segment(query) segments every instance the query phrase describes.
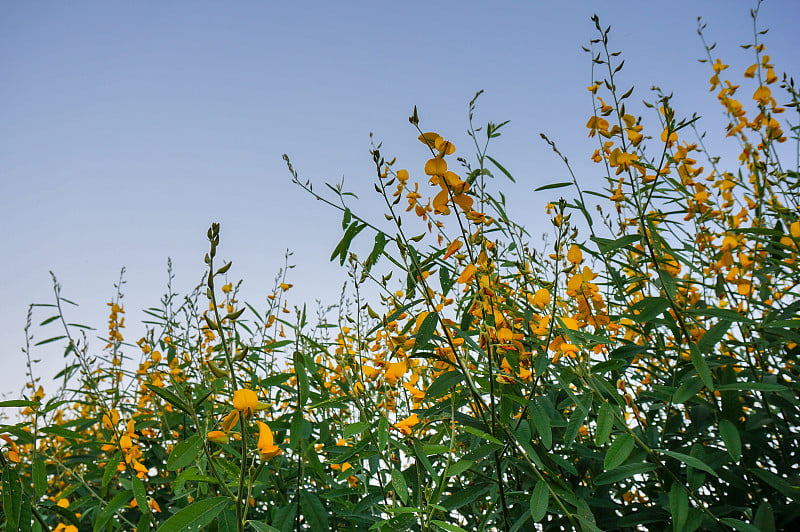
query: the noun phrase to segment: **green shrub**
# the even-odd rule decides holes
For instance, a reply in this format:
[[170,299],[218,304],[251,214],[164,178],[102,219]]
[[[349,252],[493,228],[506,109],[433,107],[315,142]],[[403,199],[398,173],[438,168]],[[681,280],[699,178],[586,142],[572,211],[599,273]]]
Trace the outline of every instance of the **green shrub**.
[[[305,306],[288,309],[288,266],[278,275],[266,309],[239,302],[230,263],[218,264],[219,225],[210,227],[205,282],[186,297],[170,292],[149,313],[148,333],[136,343],[125,342],[120,294],[111,301],[107,345],[100,353],[90,350],[79,326],[70,323],[57,282],[54,303],[33,308],[52,311],[41,324],[62,329],[48,341],[62,342],[70,363],[59,376],[68,384],[48,400],[32,379],[28,397],[1,405],[22,408],[20,422],[1,426],[4,530],[271,530],[697,530],[777,530],[791,528],[800,510],[798,459],[800,220],[797,167],[779,156],[785,137],[780,112],[797,109],[798,93],[788,78],[779,79],[760,41],[749,47],[756,59],[739,86],[724,77],[727,67],[708,53],[712,87],[729,120],[724,137],[741,151],[734,169],[706,151],[692,119],[681,119],[665,94],[647,106],[661,125],[649,131],[632,112],[632,91],[616,86],[622,60],[608,48],[608,33],[596,20],[599,37],[592,42],[595,108],[586,127],[599,144],[592,156],[606,187],[584,191],[576,181],[539,187],[541,193],[568,187],[573,197],[548,204],[554,240],[542,250],[532,245],[524,228],[510,220],[496,182],[514,178],[488,151],[504,124],[473,125],[476,98],[470,104],[469,131],[477,149],[472,162],[454,157],[455,146],[437,133],[423,131],[416,107],[411,118],[428,161],[408,171],[373,147],[377,183],[393,231],[384,231],[349,208],[347,192],[336,186],[322,196],[289,165],[295,183],[342,214],[343,236],[330,258],[348,269],[350,291],[340,304],[310,317]],[[373,246],[366,258],[349,251],[356,238]],[[363,294],[372,288],[380,295],[367,302]]]

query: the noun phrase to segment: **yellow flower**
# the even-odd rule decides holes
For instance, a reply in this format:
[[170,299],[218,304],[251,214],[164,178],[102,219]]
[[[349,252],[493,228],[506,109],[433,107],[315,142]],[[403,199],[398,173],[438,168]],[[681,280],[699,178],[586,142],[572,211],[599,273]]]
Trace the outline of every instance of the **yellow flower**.
[[455,152],[455,146],[451,142],[447,141],[440,137],[438,137],[434,142],[435,149],[439,151],[442,156],[451,154]]
[[227,433],[235,426],[239,419],[239,410],[233,410],[222,420],[222,430]]
[[419,420],[417,414],[412,414],[412,415],[397,423],[393,426],[405,435],[409,435],[412,431],[411,427],[412,427],[419,423]]
[[579,247],[574,243],[570,248],[567,254],[567,260],[573,264],[577,264],[581,263],[583,259],[582,257],[582,253]]
[[447,164],[443,158],[439,156],[436,156],[426,162],[424,170],[427,175],[432,175],[443,176],[447,171]]
[[113,409],[106,413],[102,417],[102,423],[104,428],[111,430],[116,426],[120,419],[120,415],[117,409]]
[[773,100],[770,89],[767,87],[762,85],[757,88],[753,95],[753,99],[763,105],[767,105],[770,101],[774,101]]
[[436,140],[441,137],[437,133],[433,132],[428,132],[420,135],[418,138],[422,143],[432,148],[436,146]]
[[546,288],[542,288],[537,290],[533,297],[532,304],[540,308],[543,308],[549,304],[551,297],[549,292]]
[[800,221],[797,221],[790,224],[790,233],[794,239],[795,238],[800,239]]
[[9,460],[16,463],[20,462],[19,453],[19,449],[17,445],[9,436],[3,435],[2,438],[4,440],[9,444],[10,448],[6,451],[6,455]]
[[262,410],[266,408],[264,404],[259,402],[257,394],[253,391],[248,389],[240,389],[235,391],[232,403],[234,408],[240,412],[246,417],[251,417],[254,411]]
[[129,451],[133,446],[132,438],[127,434],[120,436],[119,443],[119,447],[124,451]]
[[266,423],[260,421],[256,421],[259,427],[259,437],[257,447],[262,460],[268,460],[282,453],[280,448],[274,444],[273,433]]
[[476,269],[475,264],[469,263],[465,268],[456,281],[460,284],[465,284],[469,283],[473,279]]
[[223,444],[229,442],[229,437],[227,433],[223,431],[216,430],[210,431],[207,435],[208,440],[219,444]]
[[455,239],[448,247],[442,260],[447,260],[451,256],[461,247],[462,243],[461,239]]
[[[433,200],[432,205],[434,209],[434,213],[439,214],[444,214],[446,215],[450,213],[450,210],[447,204],[449,199],[449,192],[445,189],[441,189],[436,195]],[[426,172],[427,170],[427,164],[426,166]]]
[[386,370],[385,377],[388,382],[392,384],[396,383],[398,379],[402,377],[406,373],[408,369],[408,365],[404,360],[399,362],[389,362],[386,366]]

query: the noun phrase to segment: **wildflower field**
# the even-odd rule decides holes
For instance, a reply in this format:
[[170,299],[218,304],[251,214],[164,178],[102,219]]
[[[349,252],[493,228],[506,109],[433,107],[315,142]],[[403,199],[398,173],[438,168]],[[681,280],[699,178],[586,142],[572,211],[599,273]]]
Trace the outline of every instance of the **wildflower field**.
[[[235,266],[218,258],[225,236],[217,223],[209,227],[204,282],[188,295],[169,292],[148,313],[144,338],[125,338],[125,311],[119,291],[111,298],[109,320],[100,350],[85,326],[70,322],[71,305],[54,276],[54,300],[30,306],[28,339],[36,326],[47,339],[24,348],[30,362],[40,344],[62,345],[67,364],[47,396],[31,365],[26,395],[0,403],[12,415],[0,425],[2,482],[1,530],[315,531],[632,530],[787,530],[800,521],[800,198],[798,92],[792,79],[773,66],[753,10],[752,64],[737,70],[706,45],[711,97],[718,99],[727,127],[701,133],[692,114],[672,107],[669,94],[616,84],[624,61],[596,17],[597,36],[588,48],[594,80],[585,132],[598,142],[593,154],[596,188],[584,189],[577,179],[541,186],[534,194],[549,200],[550,240],[538,244],[506,214],[503,185],[514,177],[491,153],[504,124],[474,124],[473,115],[480,93],[469,104],[468,126],[473,146],[454,146],[441,125],[424,124],[424,110],[412,110],[409,129],[419,140],[419,152],[396,157],[373,145],[375,185],[387,222],[364,219],[350,208],[351,194],[340,186],[314,187],[286,160],[291,180],[341,219],[342,240],[332,243],[331,267],[345,267],[350,282],[340,303],[316,311],[291,301],[290,268],[282,269],[264,305],[239,301]],[[706,150],[708,137],[730,146],[739,156],[730,161]],[[542,136],[571,175],[567,150]]]

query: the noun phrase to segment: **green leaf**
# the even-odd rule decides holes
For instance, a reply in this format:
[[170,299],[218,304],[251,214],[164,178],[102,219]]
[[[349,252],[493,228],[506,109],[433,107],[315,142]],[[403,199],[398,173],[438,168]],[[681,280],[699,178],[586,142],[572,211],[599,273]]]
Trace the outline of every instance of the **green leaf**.
[[295,501],[287,505],[276,509],[272,521],[273,525],[283,532],[290,532],[294,530],[294,521],[297,511],[297,502]]
[[47,510],[48,511],[59,515],[61,521],[67,521],[78,529],[81,526],[79,521],[76,517],[75,513],[67,508],[63,508],[48,500],[45,500],[38,503],[38,506]]
[[125,491],[118,492],[106,506],[98,514],[93,524],[93,530],[96,532],[103,529],[108,521],[113,518],[113,517],[117,511],[131,500],[133,493],[131,490],[123,490]]
[[351,222],[352,214],[351,210],[347,207],[345,207],[343,214],[342,225],[342,229],[345,230],[350,223]]
[[66,336],[64,335],[59,335],[61,336],[57,336],[46,339],[36,343],[34,346],[38,346],[43,345],[57,341],[66,338]]
[[4,401],[0,401],[0,408],[11,407],[36,407],[39,405],[39,401],[22,400],[8,400]]
[[718,477],[717,473],[709,466],[704,462],[694,457],[682,453],[665,450],[658,450],[658,452],[676,459],[691,467],[705,471],[716,477]]
[[239,532],[239,528],[235,511],[231,509],[224,509],[216,518],[217,532]]
[[620,466],[611,471],[606,471],[598,475],[594,481],[596,485],[604,485],[614,483],[638,474],[642,474],[654,470],[656,466],[650,463],[632,463]]
[[376,264],[382,253],[384,249],[387,242],[386,235],[382,232],[378,232],[375,236],[375,242],[372,250],[370,254],[365,262],[365,268],[368,272],[374,264]]
[[723,337],[731,325],[731,321],[727,320],[720,320],[704,334],[702,338],[698,342],[698,348],[701,353],[710,353],[716,345]]
[[462,425],[460,428],[465,431],[491,442],[495,443],[502,446],[502,442],[500,440],[489,434],[473,427],[466,425]]
[[763,532],[775,532],[775,520],[773,511],[771,506],[767,501],[760,503],[753,522],[756,527]]
[[443,530],[450,532],[467,532],[466,530],[456,525],[451,524],[440,520],[432,520],[432,523]]
[[430,312],[425,318],[421,324],[415,336],[414,351],[416,352],[417,350],[426,346],[434,334],[439,318],[438,313],[434,312]]
[[301,491],[300,496],[300,507],[303,515],[311,530],[329,530],[328,514],[321,500],[315,493],[307,491]]
[[618,249],[638,242],[642,238],[638,235],[626,235],[614,240],[595,237],[592,238],[598,245],[601,252],[605,253],[609,253]]
[[711,373],[708,365],[705,359],[696,346],[693,343],[690,347],[690,356],[692,364],[705,385],[710,391],[714,391],[714,387]]
[[608,439],[613,428],[613,413],[608,402],[603,403],[598,414],[596,431],[595,436],[595,445],[600,446],[604,445]]
[[35,494],[40,497],[46,493],[47,487],[46,470],[44,462],[41,456],[37,456],[32,465],[32,472]]
[[788,497],[800,503],[800,487],[791,485],[787,480],[769,471],[762,469],[747,469],[760,478],[764,482]]
[[329,408],[334,408],[343,409],[348,408],[348,403],[353,401],[353,397],[332,397],[327,399],[320,401],[308,406],[308,409]]
[[[660,297],[647,297],[630,306],[631,311],[630,316],[633,320],[639,323],[645,323],[654,319],[663,313],[669,306],[669,302],[666,298]],[[634,312],[638,310],[638,314]]]
[[615,439],[606,452],[604,463],[604,469],[607,471],[614,469],[623,464],[630,454],[635,446],[635,442],[629,433],[622,433]]
[[362,433],[370,427],[370,423],[363,421],[350,424],[344,427],[343,432],[343,438],[349,438],[355,435]]
[[404,475],[400,471],[396,469],[392,469],[391,474],[391,481],[394,487],[396,493],[400,498],[404,505],[407,503],[409,493],[408,492],[408,487]]
[[436,378],[436,380],[426,389],[426,399],[431,399],[436,398],[450,391],[453,387],[461,382],[464,378],[463,374],[459,371],[453,370],[444,373]]
[[538,401],[532,401],[529,403],[533,422],[541,441],[545,448],[550,449],[552,446],[552,429],[550,417],[547,413],[541,406]]
[[581,530],[591,532],[604,532],[598,528],[596,524],[591,520],[592,514],[586,515],[576,514],[575,517],[580,521],[582,525]]
[[544,480],[539,480],[536,485],[532,493],[530,503],[530,510],[531,516],[534,522],[540,522],[546,515],[549,503],[549,489],[547,484]]
[[84,436],[78,432],[59,426],[47,426],[49,427],[44,427],[39,431],[45,434],[51,434],[65,438],[65,439],[80,440],[84,438]]
[[151,516],[152,514],[148,511],[141,515],[136,528],[136,532],[149,532],[151,529]]
[[513,182],[517,182],[515,180],[509,172],[498,162],[492,157],[487,155],[486,158],[490,161],[509,179]]
[[149,513],[149,508],[147,500],[146,490],[144,484],[141,479],[136,476],[131,476],[131,486],[135,500],[139,509],[142,513]]
[[763,532],[760,528],[747,523],[738,519],[732,518],[721,518],[720,522],[725,524],[729,526],[735,530],[742,532]]
[[190,414],[190,409],[179,397],[169,390],[152,384],[146,384],[147,387],[154,393],[172,405],[185,413]]
[[470,469],[475,463],[470,460],[463,459],[455,463],[450,464],[447,468],[445,476],[450,477],[457,476]]
[[703,381],[695,377],[690,377],[683,382],[678,388],[673,395],[673,402],[676,404],[681,404],[696,396],[704,386]]
[[2,497],[3,505],[6,521],[6,530],[18,530],[21,524],[22,504],[23,499],[22,492],[22,487],[18,473],[12,468],[7,466],[3,468],[2,482],[3,490]]
[[719,423],[719,431],[728,453],[734,461],[738,462],[742,455],[741,439],[740,438],[739,432],[734,423],[726,419],[722,419]]
[[[27,497],[23,497],[20,515],[18,532],[33,532],[32,521],[33,517],[31,503],[31,499]],[[38,521],[36,525],[37,530],[41,530]]]
[[576,437],[587,416],[586,412],[582,411],[580,408],[576,408],[572,414],[567,424],[563,437],[563,444],[565,448],[569,448],[572,444]]
[[122,457],[122,451],[116,451],[114,455],[110,458],[104,468],[101,486],[103,491],[109,486],[110,482],[118,470],[117,468],[120,461]]
[[554,183],[538,187],[533,191],[535,192],[552,189],[561,188],[573,185],[573,182],[557,182],[559,183]]
[[385,450],[388,444],[388,419],[384,414],[379,421],[378,428],[378,443],[380,450]]
[[202,445],[202,437],[196,434],[177,444],[171,452],[167,461],[167,471],[175,471],[191,464],[195,459]]
[[340,257],[340,265],[343,265],[347,255],[352,239],[366,227],[366,224],[360,223],[357,220],[353,220],[350,224],[342,238],[335,248],[329,260],[332,261],[338,256]]
[[783,385],[777,384],[753,382],[738,382],[736,383],[731,383],[718,386],[718,391],[742,391],[747,390],[769,392],[779,392],[786,391],[787,387]]
[[258,532],[281,532],[280,529],[274,527],[267,524],[255,521],[249,521],[246,523]]
[[684,312],[689,315],[708,316],[727,320],[735,322],[748,323],[752,324],[754,322],[751,318],[741,315],[735,311],[728,309],[723,309],[715,307],[709,307],[701,309],[685,309]]
[[678,531],[683,529],[688,516],[689,506],[689,502],[688,493],[684,487],[677,482],[673,482],[670,490],[669,497],[670,511],[672,516],[673,524],[672,530]]
[[207,525],[221,512],[233,502],[228,497],[214,497],[212,498],[198,500],[186,506],[172,516],[157,529],[157,532],[182,532],[190,530],[201,530]]
[[445,445],[439,444],[422,444],[421,447],[422,450],[426,456],[437,455],[449,453],[450,447]]
[[303,432],[304,418],[302,410],[296,410],[292,415],[289,432],[290,441],[290,445],[293,449],[297,447],[303,437]]
[[309,383],[307,370],[304,358],[299,351],[295,351],[293,355],[294,371],[297,379],[299,393],[300,405],[305,404],[309,394]]

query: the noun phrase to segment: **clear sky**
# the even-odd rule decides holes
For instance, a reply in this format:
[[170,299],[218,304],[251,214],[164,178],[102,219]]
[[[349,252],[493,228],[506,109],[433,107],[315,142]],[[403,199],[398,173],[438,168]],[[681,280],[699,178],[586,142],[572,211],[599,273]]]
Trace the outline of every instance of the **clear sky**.
[[[372,185],[374,172],[369,154],[369,132],[384,143],[384,152],[418,175],[426,156],[406,118],[417,104],[424,127],[453,140],[463,156],[468,156],[466,104],[481,88],[477,122],[511,120],[493,153],[517,178],[517,186],[502,182],[512,216],[538,232],[546,196],[532,189],[565,178],[564,168],[537,136],[545,131],[576,164],[582,181],[600,186],[600,175],[586,162],[595,145],[586,138],[585,122],[591,112],[589,56],[580,49],[596,36],[590,17],[595,11],[611,29],[611,44],[627,58],[621,80],[636,87],[634,102],[650,98],[653,84],[674,93],[678,112],[703,114],[702,128],[720,128],[722,113],[708,89],[709,67],[695,61],[705,55],[696,31],[698,15],[708,23],[707,39],[718,42],[716,53],[740,72],[753,61],[738,45],[752,41],[751,0],[657,1],[512,2],[252,2],[0,2],[0,197],[2,306],[0,310],[1,393],[16,395],[24,380],[23,331],[28,303],[53,301],[49,270],[56,272],[66,296],[82,306],[68,310],[70,320],[103,328],[121,266],[126,266],[126,339],[133,342],[142,335],[143,308],[156,305],[165,288],[167,256],[173,259],[177,290],[191,289],[203,275],[206,229],[213,220],[222,223],[221,257],[233,259],[232,277],[245,279],[244,299],[259,304],[269,289],[287,248],[294,251],[290,303],[336,302],[345,275],[327,259],[339,238],[339,214],[323,207],[292,184],[280,155],[288,152],[301,175],[318,183],[341,180],[361,197],[355,208],[375,220],[382,216]],[[761,9],[760,26],[771,30],[764,40],[779,70],[798,73],[800,3],[795,0],[766,0]],[[40,348],[37,373],[47,378],[64,365],[59,353]],[[37,342],[55,329],[35,331]]]

